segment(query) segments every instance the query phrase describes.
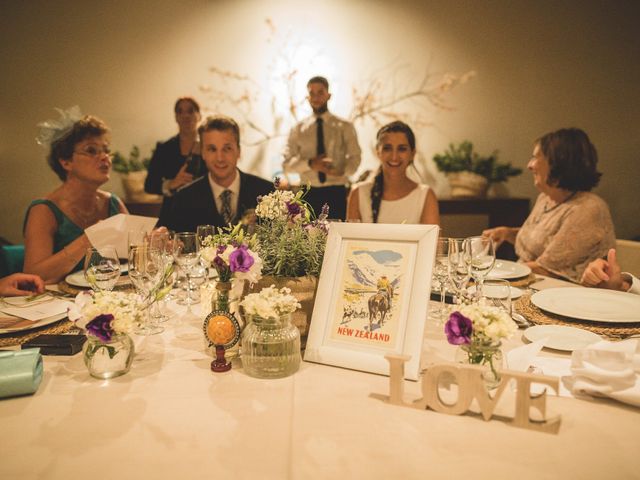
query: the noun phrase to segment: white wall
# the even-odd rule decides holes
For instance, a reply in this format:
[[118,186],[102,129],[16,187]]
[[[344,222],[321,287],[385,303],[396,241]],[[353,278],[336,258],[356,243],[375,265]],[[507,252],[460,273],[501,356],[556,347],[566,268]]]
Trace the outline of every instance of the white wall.
[[[0,105],[0,166],[2,173],[0,235],[20,243],[23,214],[30,200],[51,190],[59,183],[44,161],[44,151],[34,143],[37,122],[54,117],[53,108],[79,104],[84,112],[102,117],[112,128],[113,148],[126,151],[135,143],[147,154],[157,140],[168,138],[176,130],[171,109],[176,96],[190,94],[212,106],[198,86],[212,83],[211,65],[252,76],[268,90],[280,88],[271,77],[269,62],[276,54],[264,20],[269,16],[280,29],[323,55],[294,64],[304,75],[322,67],[332,81],[332,109],[343,116],[351,109],[350,86],[361,85],[373,70],[389,64],[397,65],[397,77],[407,82],[418,79],[429,63],[431,71],[477,72],[475,79],[453,91],[447,101],[456,110],[438,113],[415,104],[409,110],[432,121],[434,126],[417,128],[420,154],[428,160],[451,141],[472,140],[481,153],[499,149],[501,156],[524,168],[531,152],[532,141],[542,133],[565,126],[578,126],[586,130],[597,147],[604,176],[597,191],[609,203],[619,237],[629,238],[640,235],[637,164],[640,148],[640,35],[635,25],[640,13],[639,2],[477,1],[338,1],[182,0],[86,2],[63,0],[54,2],[4,2],[0,12]],[[269,174],[279,149],[277,140],[265,151],[244,147],[242,168],[251,168],[260,154],[259,172]],[[528,172],[508,183],[512,195],[536,197]],[[372,126],[359,126],[366,166],[376,165],[371,152]],[[260,125],[272,125],[263,97],[253,113]],[[429,166],[439,194],[447,193],[446,181]],[[105,188],[122,193],[115,175]],[[302,83],[295,92],[303,96]]]

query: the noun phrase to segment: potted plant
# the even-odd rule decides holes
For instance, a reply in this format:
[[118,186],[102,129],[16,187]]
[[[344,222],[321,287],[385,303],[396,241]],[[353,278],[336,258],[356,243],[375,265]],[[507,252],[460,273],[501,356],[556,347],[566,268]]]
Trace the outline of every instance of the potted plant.
[[505,182],[510,176],[516,176],[522,173],[522,169],[513,167],[510,162],[500,162],[496,159],[499,152],[495,151],[489,156],[481,156],[473,151],[473,144],[469,141],[464,141],[458,145],[450,144],[448,150],[441,154],[434,155],[433,159],[438,169],[446,174],[450,184],[452,196],[457,197],[469,196],[474,197],[484,197],[491,183]]
[[303,345],[308,333],[310,320],[312,315],[318,278],[324,255],[328,230],[328,208],[325,207],[318,218],[313,218],[312,210],[304,199],[306,189],[301,189],[296,193],[278,189],[279,181],[275,181],[276,190],[268,195],[261,198],[255,211],[257,222],[255,229],[257,241],[257,250],[263,261],[262,273],[264,277],[250,288],[252,292],[258,292],[263,288],[273,285],[277,288],[288,288],[302,306],[292,314],[293,324],[300,329]]
[[112,161],[113,169],[120,174],[127,201],[135,202],[143,202],[160,201],[160,196],[147,194],[144,190],[144,183],[146,178],[148,166],[150,162],[149,158],[140,159],[140,151],[138,147],[134,145],[131,150],[127,158],[119,152],[115,152]]

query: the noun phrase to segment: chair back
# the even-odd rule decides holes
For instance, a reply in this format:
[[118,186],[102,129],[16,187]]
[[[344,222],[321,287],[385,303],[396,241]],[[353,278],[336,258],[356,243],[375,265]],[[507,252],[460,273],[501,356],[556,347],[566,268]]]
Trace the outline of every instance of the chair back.
[[23,271],[24,255],[24,245],[4,245],[0,247],[0,278],[10,274]]
[[640,278],[640,242],[629,240],[616,239],[616,246],[617,260],[622,270],[623,271],[631,273]]

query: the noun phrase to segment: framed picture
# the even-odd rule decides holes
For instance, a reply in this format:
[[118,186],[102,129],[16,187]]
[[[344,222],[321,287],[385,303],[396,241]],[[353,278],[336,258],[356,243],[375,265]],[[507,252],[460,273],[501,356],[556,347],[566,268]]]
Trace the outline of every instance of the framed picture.
[[399,225],[331,223],[304,359],[309,361],[381,374],[389,374],[388,361],[383,357],[389,353],[411,355],[411,360],[404,365],[406,379],[418,380],[424,330],[431,287],[431,279],[439,229],[437,225]]

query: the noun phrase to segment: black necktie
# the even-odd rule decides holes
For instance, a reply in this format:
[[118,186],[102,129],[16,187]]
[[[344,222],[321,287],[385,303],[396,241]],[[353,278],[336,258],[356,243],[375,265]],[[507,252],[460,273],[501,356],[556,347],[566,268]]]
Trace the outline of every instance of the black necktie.
[[[316,152],[317,156],[324,156],[326,152],[324,142],[323,121],[321,117],[316,118],[317,132],[317,145]],[[326,179],[326,174],[323,172],[318,172],[318,176],[320,183],[325,183]]]
[[224,220],[227,225],[231,223],[232,217],[231,203],[231,199],[232,191],[227,189],[222,192],[220,196],[222,203],[222,209],[221,213]]

